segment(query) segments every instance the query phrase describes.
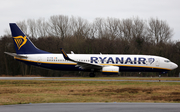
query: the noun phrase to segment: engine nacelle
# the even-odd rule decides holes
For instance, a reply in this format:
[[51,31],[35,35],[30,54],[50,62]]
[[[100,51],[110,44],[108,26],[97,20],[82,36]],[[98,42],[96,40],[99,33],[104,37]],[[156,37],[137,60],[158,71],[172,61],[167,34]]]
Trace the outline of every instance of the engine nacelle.
[[106,66],[102,68],[102,73],[105,74],[119,74],[119,67],[115,66]]

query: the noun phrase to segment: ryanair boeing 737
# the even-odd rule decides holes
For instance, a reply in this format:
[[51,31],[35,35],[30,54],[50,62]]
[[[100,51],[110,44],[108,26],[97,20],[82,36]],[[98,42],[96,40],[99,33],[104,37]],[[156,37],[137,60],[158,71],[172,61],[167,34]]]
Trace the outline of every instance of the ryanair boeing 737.
[[83,71],[90,72],[89,77],[94,77],[95,76],[94,72],[101,72],[104,74],[119,74],[119,72],[156,72],[165,73],[178,67],[178,65],[172,62],[168,59],[163,57],[147,55],[115,55],[93,54],[66,54],[66,53],[62,48],[60,49],[62,54],[55,54],[44,51],[37,48],[29,39],[19,28],[15,23],[10,23],[10,27],[15,47],[16,51],[16,53],[12,53],[4,52],[7,54],[12,56],[17,60],[23,62],[27,64],[33,65],[45,68],[57,70],[74,71]]

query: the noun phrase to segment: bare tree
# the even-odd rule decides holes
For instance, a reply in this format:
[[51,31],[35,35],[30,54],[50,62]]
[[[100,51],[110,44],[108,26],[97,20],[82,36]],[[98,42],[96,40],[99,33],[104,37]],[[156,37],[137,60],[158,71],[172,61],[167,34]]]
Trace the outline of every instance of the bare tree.
[[29,31],[29,35],[33,38],[37,38],[37,32],[36,21],[33,19],[28,19],[27,22]]
[[93,26],[95,30],[95,37],[98,38],[103,38],[105,34],[104,35],[105,31],[105,27],[106,28],[105,24],[105,20],[102,18],[96,18],[93,23]]
[[120,35],[119,27],[118,27],[120,20],[111,18],[107,18],[106,22],[105,26],[106,24],[106,31],[104,32],[106,32],[108,37],[106,38],[109,38],[113,40],[119,37]]
[[72,16],[71,19],[71,29],[72,33],[71,34],[75,36],[77,37],[75,38],[88,38],[89,34],[91,28],[88,26],[90,26],[87,20],[83,19],[79,17],[77,17],[77,18]]
[[122,26],[121,30],[123,31],[123,35],[124,39],[128,40],[132,39],[133,35],[132,34],[133,23],[132,19],[124,19],[123,21],[122,19],[122,23],[121,28]]
[[160,20],[156,18],[156,19],[151,18],[149,21],[148,31],[149,35],[149,36],[153,37],[155,43],[166,42],[172,38],[173,34],[173,29],[170,28],[168,24],[164,21]]
[[38,37],[47,37],[48,35],[48,25],[46,21],[44,20],[46,19],[41,18],[37,20],[36,23],[37,29],[37,33]]
[[135,38],[142,37],[146,35],[145,32],[146,34],[145,30],[146,30],[145,26],[145,22],[142,20],[141,20],[137,17],[135,18],[133,18],[133,22],[132,31],[133,38]]
[[23,32],[27,35],[28,35],[28,27],[25,20],[23,21],[21,21],[17,22],[17,24]]
[[59,37],[63,39],[68,35],[69,25],[69,20],[68,16],[58,15],[60,16],[51,16],[49,22],[49,34],[55,36]]

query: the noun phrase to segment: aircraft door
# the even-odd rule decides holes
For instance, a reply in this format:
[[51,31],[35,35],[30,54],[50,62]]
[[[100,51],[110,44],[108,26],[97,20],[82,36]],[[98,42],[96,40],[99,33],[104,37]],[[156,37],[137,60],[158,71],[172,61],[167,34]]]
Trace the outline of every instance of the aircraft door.
[[159,66],[160,65],[160,61],[157,57],[156,59],[156,66]]
[[38,65],[41,65],[41,61],[42,61],[41,57],[38,57],[37,62]]

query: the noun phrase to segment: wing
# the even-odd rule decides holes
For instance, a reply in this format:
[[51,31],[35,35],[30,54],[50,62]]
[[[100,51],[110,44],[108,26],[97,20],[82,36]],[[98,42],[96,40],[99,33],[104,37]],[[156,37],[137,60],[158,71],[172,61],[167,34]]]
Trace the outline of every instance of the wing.
[[98,70],[102,69],[103,65],[95,64],[85,62],[77,61],[74,60],[69,58],[66,52],[61,48],[60,48],[62,53],[65,60],[67,60],[77,63],[76,67],[79,67],[83,69],[98,69]]
[[76,62],[78,67],[79,66],[81,67],[79,68],[86,69],[102,69],[103,66],[101,65],[89,63],[81,62]]

